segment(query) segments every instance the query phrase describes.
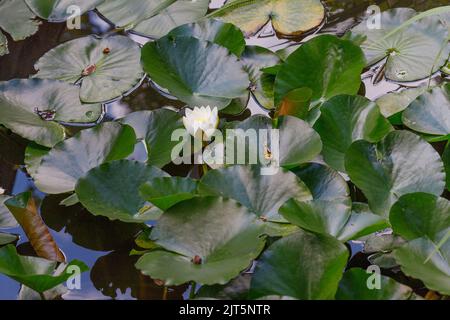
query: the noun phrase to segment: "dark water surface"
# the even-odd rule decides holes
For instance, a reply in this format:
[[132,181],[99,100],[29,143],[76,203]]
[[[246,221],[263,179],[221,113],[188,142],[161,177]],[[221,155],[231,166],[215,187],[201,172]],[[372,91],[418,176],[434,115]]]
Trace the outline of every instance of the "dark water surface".
[[[82,289],[70,291],[62,297],[66,299],[162,299],[163,289],[155,284],[150,278],[142,275],[134,267],[137,258],[128,254],[133,245],[133,237],[141,227],[119,222],[112,222],[105,218],[91,215],[79,205],[67,208],[58,205],[65,196],[47,196],[35,189],[33,183],[22,168],[24,151],[28,142],[0,127],[0,186],[6,189],[8,194],[16,194],[31,190],[40,204],[42,218],[49,228],[57,243],[69,260],[76,259],[82,260],[90,267],[90,271],[82,274]],[[16,78],[26,78],[35,72],[33,65],[48,50],[65,41],[93,33],[101,35],[112,31],[110,26],[99,18],[93,11],[83,16],[83,30],[67,30],[65,24],[55,24],[43,23],[40,27],[39,32],[24,41],[14,42],[9,39],[10,54],[0,58],[0,81]],[[324,2],[328,9],[328,17],[319,33],[331,33],[341,35],[359,21],[365,15],[367,7],[372,4],[378,4],[382,10],[398,7],[412,7],[419,11],[449,4],[448,0],[438,1],[408,0],[369,1],[329,0]],[[136,110],[151,110],[166,106],[183,107],[182,103],[164,96],[145,79],[140,87],[128,96],[107,106],[107,119],[116,119]],[[275,51],[296,44],[296,42],[279,39],[273,35],[271,28],[267,26],[259,35],[247,40],[248,44],[264,46]],[[383,81],[374,86],[371,82],[372,71],[368,71],[365,77],[365,95],[372,100],[387,92],[399,89],[399,85]],[[0,299],[16,299],[20,288],[18,283],[0,274]],[[18,247],[19,252],[23,254],[33,254],[32,249],[21,229],[17,228],[10,231],[21,235]],[[186,296],[186,287],[170,288],[167,298],[172,299],[181,299]],[[249,103],[251,113],[265,113],[252,99]],[[149,40],[138,36],[129,35],[141,44]],[[224,1],[212,1],[211,8],[219,7]],[[168,167],[172,174],[184,175],[183,170],[174,172]],[[354,250],[358,249],[358,244],[351,244]]]

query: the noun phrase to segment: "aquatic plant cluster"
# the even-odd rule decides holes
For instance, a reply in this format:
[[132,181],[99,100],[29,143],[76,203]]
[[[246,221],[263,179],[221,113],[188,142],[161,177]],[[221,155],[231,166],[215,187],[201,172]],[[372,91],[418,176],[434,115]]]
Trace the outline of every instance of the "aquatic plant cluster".
[[[379,11],[348,27],[341,35],[320,32],[327,18],[327,4],[318,0],[231,0],[212,11],[209,0],[0,0],[0,55],[10,55],[8,41],[20,41],[36,33],[42,22],[67,23],[92,10],[115,28],[104,36],[90,35],[67,41],[46,52],[33,64],[36,72],[25,78],[0,82],[0,129],[27,141],[22,167],[40,193],[60,196],[61,207],[83,206],[91,216],[119,222],[134,234],[127,252],[137,258],[134,267],[147,279],[164,288],[163,299],[171,289],[190,286],[190,298],[241,299],[447,299],[450,295],[450,121],[450,5],[419,12],[407,7]],[[93,272],[79,257],[65,256],[40,214],[39,203],[32,192],[14,193],[0,188],[0,273],[22,284],[19,298],[54,299],[80,287],[79,274]],[[220,144],[207,132],[247,132],[277,132],[277,145],[270,139],[244,140],[244,149],[232,156],[243,157],[245,163],[213,162],[178,166],[189,169],[182,174],[174,174],[178,156],[190,159],[200,153],[212,155]],[[144,83],[149,83],[162,95],[183,105],[133,112],[114,120],[107,116],[109,104],[131,94]],[[276,51],[247,41],[269,27],[277,38],[291,40],[289,47]],[[367,97],[364,84],[382,82],[399,84],[400,89],[373,99]],[[34,251],[27,256],[18,250],[19,236],[7,230],[20,226]],[[261,112],[248,112],[249,98],[257,102]],[[250,162],[250,150],[257,150],[261,162]],[[172,136],[176,130],[186,131],[181,143]],[[364,263],[354,266],[353,256],[364,256]],[[190,153],[181,155],[179,149],[189,143]],[[266,167],[278,168],[270,174],[260,174]],[[145,37],[144,45],[134,41]]]

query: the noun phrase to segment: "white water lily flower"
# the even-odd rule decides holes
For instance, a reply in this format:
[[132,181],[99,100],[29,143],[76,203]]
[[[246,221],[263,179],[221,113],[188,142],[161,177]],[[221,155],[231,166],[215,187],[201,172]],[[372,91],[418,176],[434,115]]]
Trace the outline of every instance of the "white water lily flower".
[[205,138],[209,139],[217,127],[219,123],[218,110],[216,107],[211,110],[210,106],[205,107],[196,107],[192,110],[190,109],[186,109],[185,114],[183,118],[183,123],[188,132],[193,136],[197,138],[201,139],[201,134],[204,133]]
[[4,189],[0,187],[0,195],[3,195],[5,193],[5,189]]

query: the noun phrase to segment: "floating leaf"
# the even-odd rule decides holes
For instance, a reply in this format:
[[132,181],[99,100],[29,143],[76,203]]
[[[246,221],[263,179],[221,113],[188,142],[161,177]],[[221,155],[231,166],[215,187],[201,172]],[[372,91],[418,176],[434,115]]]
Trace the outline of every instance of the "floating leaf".
[[13,228],[17,226],[18,224],[16,220],[7,207],[6,208],[5,202],[11,198],[11,196],[0,194],[0,229],[3,228]]
[[320,0],[263,0],[259,1],[233,0],[224,5],[223,7],[208,16],[217,18],[237,25],[248,36],[254,35],[270,21],[278,34],[282,36],[289,37],[299,36],[304,33],[319,26],[325,17],[325,9]]
[[148,163],[160,167],[164,166],[172,161],[171,155],[172,151],[180,142],[171,140],[173,132],[178,129],[184,129],[182,118],[178,113],[167,109],[158,109],[153,111],[141,111],[131,113],[121,120],[122,123],[129,125],[134,128],[138,139],[144,140],[146,144],[148,153]]
[[450,83],[441,87],[437,87],[425,92],[412,102],[409,106],[403,113],[402,120],[405,125],[415,131],[427,134],[445,136],[450,134]]
[[199,186],[199,192],[203,194],[211,194],[230,198],[234,199],[242,204],[258,215],[273,221],[277,221],[284,220],[278,215],[278,210],[284,202],[291,198],[299,199],[299,201],[312,199],[310,192],[303,182],[292,173],[281,168],[275,175],[261,175],[261,167],[257,166],[245,166],[237,165],[221,169],[208,171],[206,175],[201,179]]
[[229,282],[228,284],[222,285],[202,286],[196,294],[196,299],[204,299],[210,298],[224,300],[247,300],[248,292],[250,288],[251,274],[247,273],[243,273],[234,279]]
[[246,43],[243,34],[237,27],[232,24],[212,19],[207,19],[205,20],[201,20],[197,22],[180,26],[170,31],[169,35],[176,37],[180,36],[193,37],[201,40],[205,40],[219,45],[224,47],[237,56],[241,56],[245,48]]
[[275,105],[279,105],[284,97],[291,91],[298,88],[309,88],[313,91],[312,100],[312,106],[317,106],[336,95],[345,94],[353,95],[357,93],[360,87],[361,81],[360,76],[365,64],[364,56],[360,48],[348,40],[343,40],[331,35],[323,35],[312,39],[305,43],[288,57],[278,73],[276,78],[275,87]]
[[[423,281],[427,288],[441,293],[445,295],[450,295],[450,241],[446,241],[436,253],[435,250],[437,244],[426,238],[418,238],[411,241],[405,245],[395,250],[394,255],[396,260],[400,265],[403,272],[409,276]],[[445,231],[437,238],[441,238]]]
[[333,299],[335,295],[349,255],[345,246],[335,239],[329,236],[313,234],[303,231],[298,232],[277,241],[266,250],[258,261],[251,283],[250,298],[258,298],[270,295],[290,296],[299,299]]
[[78,267],[82,273],[88,270],[88,268],[82,261],[74,260],[67,265],[63,271],[58,275],[53,274],[57,265],[56,262],[36,257],[18,255],[15,247],[11,245],[8,245],[0,249],[0,272],[17,281],[38,292],[44,292],[66,281],[69,277],[73,276],[73,272],[69,272],[72,267]]
[[377,105],[379,105],[382,115],[386,117],[390,117],[404,110],[418,97],[422,94],[427,91],[427,86],[422,86],[415,88],[408,88],[403,90],[399,92],[392,92],[385,95],[376,100]]
[[[69,18],[73,18],[74,13],[80,15],[86,12],[95,8],[99,4],[105,0],[25,0],[25,1],[32,11],[37,14],[40,18],[48,20],[50,22],[64,22]],[[70,10],[72,6],[76,6],[71,10]]]
[[373,102],[364,97],[358,96],[339,95],[332,98],[323,104],[321,108],[321,115],[313,127],[319,134],[323,143],[323,150],[322,152],[325,162],[335,169],[339,171],[345,172],[344,160],[346,151],[354,141],[361,140],[365,140],[373,143],[379,141],[393,129],[388,120],[383,117],[380,113],[379,107]]
[[26,38],[36,33],[41,23],[39,21],[35,20],[35,16],[31,10],[29,9],[24,0],[2,0],[0,3],[0,28],[9,33],[14,41],[24,40]]
[[310,163],[290,170],[294,173],[303,181],[311,192],[314,199],[321,200],[335,200],[342,199],[340,200],[348,199],[350,192],[347,184],[343,177],[340,174],[329,167],[318,163]]
[[339,288],[336,294],[336,299],[339,300],[408,300],[413,293],[412,289],[395,281],[395,280],[386,276],[380,275],[380,288],[374,288],[370,289],[368,286],[368,279],[372,274],[368,273],[364,270],[359,268],[353,268],[345,272],[344,276],[339,284]]
[[91,169],[96,167],[105,162],[121,159],[126,157],[133,152],[136,139],[133,129],[126,125],[121,125],[118,123],[105,123],[94,128],[83,130],[75,136],[64,141],[55,146],[48,154],[43,157],[39,166],[33,176],[37,187],[43,192],[54,194],[64,193],[73,191],[76,183],[79,178],[83,176]]
[[317,233],[330,235],[344,242],[364,236],[383,229],[389,226],[384,219],[376,215],[369,213],[360,213],[352,212],[350,201],[340,200],[335,200],[331,201],[325,200],[317,200],[301,202],[291,199],[282,206],[279,211],[288,221],[304,229]]
[[364,21],[352,29],[352,34],[358,36],[364,36],[368,38],[361,45],[370,66],[386,58],[385,73],[386,78],[395,81],[413,81],[425,78],[439,69],[444,63],[448,56],[449,50],[447,43],[448,30],[439,19],[434,16],[426,17],[419,20],[402,29],[395,31],[403,23],[416,15],[416,10],[408,8],[398,8],[385,11],[380,15],[381,23],[381,28],[372,28],[371,24]]
[[168,209],[179,202],[191,199],[197,195],[197,181],[189,178],[175,177],[163,177],[159,178],[155,178],[143,184],[139,189],[142,198],[148,201],[164,211]]
[[65,258],[55,241],[48,228],[43,221],[39,214],[37,206],[31,192],[25,192],[9,199],[5,203],[5,204],[24,231],[34,250],[39,257],[53,261],[64,262]]
[[[248,161],[252,164],[250,160],[252,156],[258,155],[258,159],[263,163],[269,160],[274,161],[282,167],[291,168],[312,160],[320,153],[322,147],[322,143],[318,134],[313,130],[309,124],[302,120],[291,116],[283,116],[278,118],[276,127],[272,125],[272,119],[261,115],[255,115],[231,127],[236,130],[238,146],[245,147],[247,151],[237,150],[238,163],[244,163]],[[273,153],[276,147],[272,145],[273,139],[271,129],[278,129],[279,137],[279,159],[276,159],[277,155]],[[253,142],[242,141],[242,146],[239,142],[246,133],[254,140],[259,144],[255,146]],[[236,138],[234,136],[227,133],[227,140]],[[238,161],[244,154],[247,160],[242,161]],[[264,129],[267,130],[267,134],[260,136]],[[239,129],[244,130],[241,136],[238,131]],[[272,158],[266,153],[270,149]],[[251,152],[256,152],[253,154],[248,154]]]
[[272,51],[263,47],[255,46],[247,46],[241,57],[244,68],[248,73],[251,81],[250,90],[253,96],[262,107],[266,109],[274,109],[274,88],[275,76],[261,72],[261,69],[275,65],[281,62],[280,61],[279,57]]
[[162,212],[142,199],[139,194],[139,187],[144,183],[156,177],[163,177],[168,175],[160,169],[139,162],[126,160],[119,160],[113,162],[105,163],[89,171],[82,177],[78,181],[75,188],[76,193],[81,204],[89,210],[92,214],[97,215],[105,216],[112,220],[120,220],[126,222],[141,223],[150,220],[156,220]]
[[96,8],[103,16],[114,24],[118,28],[131,29],[135,32],[153,38],[159,38],[165,35],[171,30],[181,25],[194,22],[204,16],[208,10],[209,0],[198,0],[194,1],[186,0],[139,0],[131,2],[127,0],[107,0]]
[[191,281],[206,285],[225,284],[250,265],[252,260],[257,257],[264,247],[263,226],[254,214],[234,201],[213,197],[205,197],[203,198],[196,198],[179,203],[164,213],[151,234],[151,238],[168,251],[157,250],[146,254],[140,258],[136,265],[141,272],[154,278],[162,280],[166,286],[181,284]]
[[61,80],[73,83],[81,82],[80,97],[82,102],[92,103],[109,101],[123,96],[140,82],[144,75],[140,62],[140,48],[134,41],[125,36],[117,35],[103,38],[98,38],[91,36],[80,38],[66,42],[49,51],[39,59],[35,66],[38,72],[34,77]]
[[10,243],[12,243],[18,240],[19,238],[19,236],[15,234],[11,234],[2,232],[0,232],[0,247]]
[[97,104],[86,105],[81,103],[79,99],[79,87],[55,80],[27,79],[16,79],[5,82],[0,82],[0,123],[4,125],[19,135],[33,141],[45,146],[51,147],[65,138],[65,134],[64,127],[58,123],[89,123],[97,121],[102,113],[102,109],[101,105]]
[[395,233],[408,240],[412,240],[421,237],[427,237],[433,241],[437,240],[437,235],[442,231],[450,227],[450,204],[448,200],[431,194],[423,193],[412,193],[403,196],[392,206],[389,218]]
[[248,77],[237,57],[229,53],[228,49],[204,40],[191,37],[174,37],[167,36],[155,42],[147,43],[142,50],[142,61],[144,69],[155,82],[162,87],[167,88],[171,94],[192,107],[197,106],[208,106],[222,109],[229,105],[232,99],[245,95],[249,82]]
[[310,88],[298,88],[300,89],[295,89],[287,93],[283,98],[280,104],[277,108],[276,115],[288,115],[297,117],[308,121],[309,109],[313,92]]
[[353,183],[360,188],[369,201],[370,207],[374,213],[387,217],[391,207],[402,195],[417,192],[424,192],[439,195],[443,192],[445,176],[442,162],[438,153],[426,142],[415,134],[405,131],[393,131],[377,144],[373,144],[362,140],[354,142],[347,151],[345,161],[345,167]]

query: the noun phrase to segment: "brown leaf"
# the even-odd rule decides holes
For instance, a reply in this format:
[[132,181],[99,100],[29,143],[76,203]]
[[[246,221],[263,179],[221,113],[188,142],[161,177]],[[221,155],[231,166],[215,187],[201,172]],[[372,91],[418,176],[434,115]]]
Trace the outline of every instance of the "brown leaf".
[[38,256],[52,261],[65,262],[65,258],[49,231],[48,227],[46,226],[38,212],[35,200],[32,196],[31,192],[25,192],[7,200],[5,204],[23,229],[29,240],[33,248]]

